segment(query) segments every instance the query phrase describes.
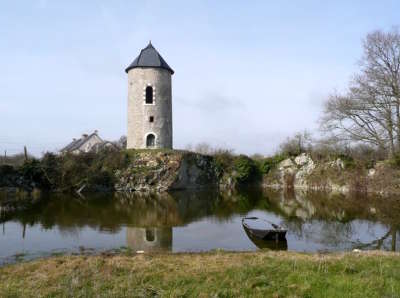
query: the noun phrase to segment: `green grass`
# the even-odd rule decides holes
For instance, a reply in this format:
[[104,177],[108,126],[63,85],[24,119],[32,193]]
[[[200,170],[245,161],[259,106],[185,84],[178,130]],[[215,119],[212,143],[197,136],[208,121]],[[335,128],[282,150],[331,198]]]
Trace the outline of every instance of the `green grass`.
[[204,254],[180,254],[96,256],[63,256],[12,265],[0,268],[0,297],[400,297],[400,255],[396,254],[378,252],[323,255],[281,252],[232,253],[215,252]]

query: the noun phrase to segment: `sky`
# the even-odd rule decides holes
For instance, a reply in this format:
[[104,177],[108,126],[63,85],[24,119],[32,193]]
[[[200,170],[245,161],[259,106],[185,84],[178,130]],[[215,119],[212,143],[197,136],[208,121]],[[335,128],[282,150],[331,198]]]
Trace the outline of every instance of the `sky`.
[[352,75],[358,68],[358,61],[362,55],[362,39],[370,32],[378,29],[387,30],[400,24],[400,1],[234,1],[55,1],[46,0],[14,1],[0,0],[0,153],[14,154],[22,151],[25,144],[30,153],[38,156],[46,151],[57,151],[81,134],[98,130],[101,137],[108,140],[115,140],[126,134],[127,110],[127,76],[124,70],[150,41],[175,71],[172,80],[174,148],[183,148],[204,142],[214,147],[233,149],[236,153],[268,155],[276,151],[280,143],[297,132],[307,130],[317,135],[324,102],[334,90],[344,90]]

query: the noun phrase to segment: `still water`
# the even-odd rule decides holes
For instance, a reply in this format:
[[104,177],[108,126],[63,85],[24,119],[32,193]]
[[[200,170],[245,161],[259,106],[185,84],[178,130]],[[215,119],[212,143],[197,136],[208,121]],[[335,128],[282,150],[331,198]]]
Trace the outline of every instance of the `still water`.
[[[219,249],[241,251],[256,250],[261,248],[284,249],[299,251],[345,251],[355,249],[371,249],[394,250],[398,249],[398,227],[400,227],[400,199],[393,198],[389,199],[334,195],[319,193],[302,193],[253,190],[237,194],[219,193],[211,191],[191,192],[176,192],[169,194],[146,196],[116,194],[75,196],[52,195],[28,210],[0,215],[0,265],[20,259],[30,259],[62,253],[97,252],[119,249],[130,249],[134,251],[198,252]],[[286,242],[272,243],[249,238],[242,226],[241,219],[245,216],[256,216],[277,223],[287,229]]]

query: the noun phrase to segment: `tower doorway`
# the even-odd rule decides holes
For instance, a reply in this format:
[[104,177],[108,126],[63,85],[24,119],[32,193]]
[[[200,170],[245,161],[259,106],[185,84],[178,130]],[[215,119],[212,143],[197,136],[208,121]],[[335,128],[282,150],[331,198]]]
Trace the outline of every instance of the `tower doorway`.
[[155,145],[155,135],[153,134],[148,134],[146,138],[146,147],[149,148],[154,147]]

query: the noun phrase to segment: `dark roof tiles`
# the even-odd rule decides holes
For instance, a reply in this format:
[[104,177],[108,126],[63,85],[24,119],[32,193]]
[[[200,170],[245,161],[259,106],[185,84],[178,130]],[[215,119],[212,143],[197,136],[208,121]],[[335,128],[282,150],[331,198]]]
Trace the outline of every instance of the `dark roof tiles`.
[[174,72],[172,69],[153,46],[150,42],[146,48],[142,49],[139,55],[126,69],[126,73],[128,73],[130,69],[137,68],[160,68],[168,70],[172,75]]

